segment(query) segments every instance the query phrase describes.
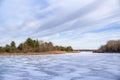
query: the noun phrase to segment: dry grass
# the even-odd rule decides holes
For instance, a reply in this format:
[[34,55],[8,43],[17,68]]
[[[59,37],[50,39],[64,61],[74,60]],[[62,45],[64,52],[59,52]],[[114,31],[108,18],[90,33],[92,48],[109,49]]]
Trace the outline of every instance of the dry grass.
[[48,51],[44,52],[34,52],[22,53],[0,53],[0,56],[8,56],[21,55],[42,55],[55,54],[63,54],[68,52],[65,51]]

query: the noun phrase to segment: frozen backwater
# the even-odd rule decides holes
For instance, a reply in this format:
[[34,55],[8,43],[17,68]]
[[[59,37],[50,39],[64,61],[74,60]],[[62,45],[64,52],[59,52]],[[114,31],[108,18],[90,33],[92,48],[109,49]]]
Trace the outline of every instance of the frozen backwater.
[[120,54],[101,54],[83,53],[79,54],[72,53],[74,54],[67,54],[51,55],[27,56],[1,56],[0,59],[0,80],[120,80]]

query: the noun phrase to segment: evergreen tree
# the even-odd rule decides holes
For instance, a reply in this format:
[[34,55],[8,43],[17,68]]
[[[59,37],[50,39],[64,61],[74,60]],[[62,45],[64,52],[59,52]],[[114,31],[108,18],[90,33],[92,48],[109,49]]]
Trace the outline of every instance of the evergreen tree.
[[8,45],[6,45],[5,48],[5,52],[11,52],[11,47]]
[[13,41],[12,41],[10,46],[11,52],[15,52],[16,50],[16,43]]

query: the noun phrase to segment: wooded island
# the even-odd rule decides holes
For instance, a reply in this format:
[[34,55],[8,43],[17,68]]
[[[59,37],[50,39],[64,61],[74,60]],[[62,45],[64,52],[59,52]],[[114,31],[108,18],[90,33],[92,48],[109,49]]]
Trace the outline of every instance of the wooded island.
[[94,51],[94,52],[101,53],[120,53],[120,40],[112,40],[108,41],[105,45],[102,45],[99,49]]
[[54,51],[73,51],[72,47],[70,46],[65,46],[67,47],[61,46],[54,46],[52,42],[47,42],[36,40],[34,40],[30,38],[28,38],[25,42],[21,43],[17,46],[16,45],[16,44],[13,40],[8,46],[8,44],[4,47],[0,47],[0,51],[1,55],[3,53],[26,53],[39,52]]

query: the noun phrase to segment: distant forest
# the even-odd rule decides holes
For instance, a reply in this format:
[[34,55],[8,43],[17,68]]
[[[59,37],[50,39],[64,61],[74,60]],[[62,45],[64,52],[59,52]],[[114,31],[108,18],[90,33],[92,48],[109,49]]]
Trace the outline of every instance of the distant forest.
[[108,41],[104,46],[103,44],[101,47],[97,50],[93,52],[106,53],[120,53],[120,40],[112,40]]
[[8,46],[8,44],[4,47],[0,47],[0,53],[21,53],[22,52],[23,53],[34,52],[38,52],[53,51],[73,51],[72,47],[70,46],[65,47],[63,46],[54,46],[52,42],[46,42],[42,41],[34,40],[30,38],[28,38],[25,42],[21,43],[17,46],[16,45],[16,44],[13,40]]

